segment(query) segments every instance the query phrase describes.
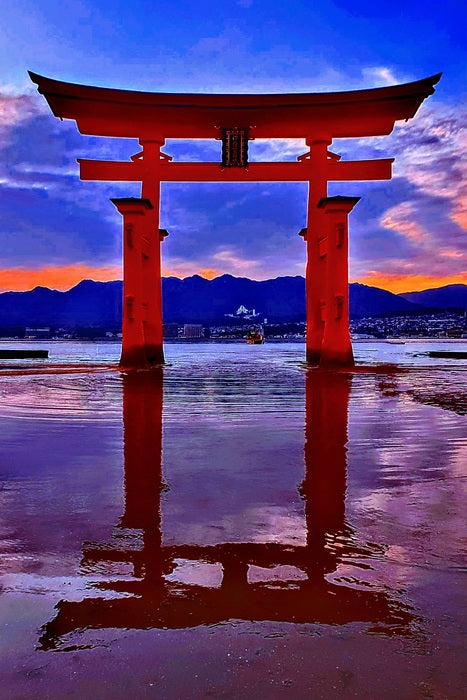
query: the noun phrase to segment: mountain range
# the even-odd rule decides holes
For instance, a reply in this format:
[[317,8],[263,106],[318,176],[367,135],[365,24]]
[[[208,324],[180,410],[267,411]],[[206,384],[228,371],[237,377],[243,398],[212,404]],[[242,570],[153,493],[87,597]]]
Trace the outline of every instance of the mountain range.
[[[211,324],[228,322],[225,314],[234,314],[240,305],[256,310],[270,322],[303,321],[305,317],[305,281],[303,277],[283,277],[262,281],[234,277],[226,274],[209,281],[197,275],[183,279],[173,277],[163,278],[163,295],[164,322],[193,323]],[[116,329],[121,325],[122,302],[122,281],[100,282],[84,280],[70,290],[62,292],[39,286],[29,292],[7,292],[0,294],[0,329],[29,326],[34,327],[46,326],[67,328],[94,327]],[[349,285],[351,318],[399,313],[423,313],[428,309],[467,308],[467,285],[450,285],[441,288],[395,295],[385,290],[353,282]]]

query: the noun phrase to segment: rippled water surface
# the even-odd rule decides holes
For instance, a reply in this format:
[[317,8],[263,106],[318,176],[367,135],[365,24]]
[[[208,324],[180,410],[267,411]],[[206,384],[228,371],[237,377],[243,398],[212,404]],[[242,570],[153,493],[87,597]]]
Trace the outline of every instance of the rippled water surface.
[[[6,698],[110,697],[201,698],[205,697],[272,698],[280,697],[457,698],[465,697],[465,504],[467,495],[466,366],[459,361],[428,358],[428,349],[463,349],[466,344],[356,343],[354,352],[362,367],[353,373],[321,372],[305,368],[303,344],[175,344],[167,345],[164,369],[122,374],[111,365],[119,358],[117,345],[52,344],[49,362],[12,362],[0,369],[0,667]],[[77,371],[76,361],[89,365]]]

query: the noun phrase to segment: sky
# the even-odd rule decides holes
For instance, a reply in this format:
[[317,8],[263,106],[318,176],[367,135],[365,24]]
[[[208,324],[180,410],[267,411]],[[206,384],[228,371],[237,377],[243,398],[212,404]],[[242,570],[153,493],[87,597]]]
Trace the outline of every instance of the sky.
[[[467,8],[461,0],[393,2],[309,0],[153,0],[39,0],[0,0],[0,291],[27,290],[39,285],[66,290],[85,278],[102,280],[121,279],[121,218],[108,198],[141,195],[137,183],[80,182],[77,157],[126,160],[140,149],[136,141],[80,136],[74,122],[56,120],[28,77],[27,70],[68,82],[156,92],[319,92],[362,89],[408,82],[444,72],[434,95],[428,98],[410,122],[397,124],[390,137],[335,140],[330,148],[347,159],[396,157],[391,182],[329,183],[329,195],[354,195],[362,198],[350,216],[349,279],[400,293],[467,281],[466,104],[467,65],[465,43]],[[160,225],[171,233],[162,245],[163,274],[183,277],[197,273],[210,278],[227,273],[256,279],[305,274],[306,248],[297,231],[306,225],[306,183],[165,183],[162,187]],[[292,160],[307,150],[303,140],[251,141],[251,160]],[[163,150],[179,160],[220,160],[220,142],[168,141]]]

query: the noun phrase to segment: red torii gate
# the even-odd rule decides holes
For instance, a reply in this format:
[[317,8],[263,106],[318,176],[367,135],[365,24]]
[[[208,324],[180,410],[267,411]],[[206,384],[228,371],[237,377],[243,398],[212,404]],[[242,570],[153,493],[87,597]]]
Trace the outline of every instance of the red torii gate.
[[[306,285],[307,315],[306,354],[308,363],[326,366],[353,366],[353,358],[348,319],[348,214],[359,199],[354,197],[327,197],[327,181],[390,180],[393,159],[343,161],[328,149],[334,138],[382,136],[391,133],[396,121],[413,117],[424,99],[432,94],[441,74],[408,84],[358,91],[300,94],[225,95],[153,93],[111,89],[61,82],[29,72],[56,117],[75,120],[81,133],[95,136],[137,138],[143,150],[126,162],[100,161],[79,159],[81,180],[138,181],[142,183],[141,199],[127,198],[112,200],[124,218],[124,293],[121,366],[127,368],[156,364],[164,361],[163,342],[160,243],[167,231],[159,230],[160,182],[304,181],[309,183],[307,228],[301,231],[307,245]],[[223,143],[222,163],[175,162],[160,150],[166,139],[222,138]],[[305,138],[309,151],[293,162],[248,162],[248,141],[254,138]]]

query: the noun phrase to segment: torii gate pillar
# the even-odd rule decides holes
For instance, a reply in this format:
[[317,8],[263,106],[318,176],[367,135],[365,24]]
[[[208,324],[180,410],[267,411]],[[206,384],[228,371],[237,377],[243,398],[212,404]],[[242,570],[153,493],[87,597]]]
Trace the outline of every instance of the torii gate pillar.
[[356,197],[335,196],[322,198],[317,206],[325,213],[323,221],[323,235],[320,240],[321,254],[326,263],[326,288],[323,313],[324,321],[324,328],[320,360],[320,366],[327,367],[354,367],[354,360],[349,325],[348,257],[348,215],[360,198]]
[[[148,225],[148,214],[154,207],[148,199],[140,198],[116,198],[111,200],[123,217],[123,273],[122,346],[120,366],[125,369],[143,368],[164,361],[163,346],[162,306],[160,301],[154,305],[154,300],[160,300],[161,295],[160,256],[160,242],[168,233],[158,229],[154,231]],[[159,275],[155,274],[159,269]]]
[[141,197],[150,201],[153,206],[146,214],[145,219],[146,232],[144,238],[146,242],[145,256],[143,258],[143,291],[145,307],[145,320],[144,324],[146,355],[147,360],[150,365],[164,363],[163,342],[162,289],[160,244],[169,233],[165,230],[159,228],[160,222],[160,200],[161,182],[157,167],[160,163],[161,155],[160,150],[165,141],[163,137],[154,137],[150,140],[139,140],[143,150],[143,167],[145,161],[152,164],[153,170],[150,176],[146,175],[142,180]]
[[320,360],[324,326],[324,321],[322,311],[322,302],[325,296],[326,282],[326,271],[325,262],[322,257],[320,247],[320,240],[325,219],[325,213],[317,206],[321,199],[327,197],[327,183],[328,147],[331,142],[331,138],[314,138],[306,141],[310,149],[309,154],[311,164],[313,168],[313,177],[309,184],[308,199],[307,228],[304,236],[307,246],[306,283],[306,294],[307,298],[306,311],[306,359],[309,364],[319,364]]

